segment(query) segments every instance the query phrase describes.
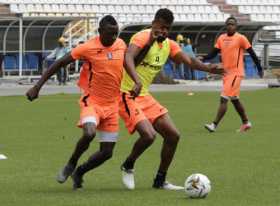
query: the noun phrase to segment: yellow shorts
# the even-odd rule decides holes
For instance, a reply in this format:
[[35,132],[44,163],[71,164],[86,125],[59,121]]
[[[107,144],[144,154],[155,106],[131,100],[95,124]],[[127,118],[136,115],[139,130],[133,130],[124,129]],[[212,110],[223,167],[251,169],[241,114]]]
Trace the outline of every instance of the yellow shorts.
[[243,78],[242,76],[233,75],[230,75],[223,77],[223,87],[222,91],[221,96],[227,99],[230,99],[239,98],[240,92],[240,90],[241,82]]
[[137,124],[138,123],[143,120],[146,119],[150,121],[153,124],[156,119],[161,116],[169,112],[168,111],[168,110],[157,102],[151,95],[139,96],[134,99],[128,94],[124,93],[122,93],[122,97],[120,103],[119,109],[119,113],[121,117],[124,121],[129,133],[133,133]]
[[81,97],[79,102],[80,106],[80,119],[78,125],[80,128],[84,124],[90,122],[94,123],[97,127],[97,129],[101,131],[112,132],[118,132],[119,128],[119,123],[118,125],[119,117],[119,108],[118,101],[115,102],[117,103],[105,105],[100,103],[95,99],[88,95],[86,95]]

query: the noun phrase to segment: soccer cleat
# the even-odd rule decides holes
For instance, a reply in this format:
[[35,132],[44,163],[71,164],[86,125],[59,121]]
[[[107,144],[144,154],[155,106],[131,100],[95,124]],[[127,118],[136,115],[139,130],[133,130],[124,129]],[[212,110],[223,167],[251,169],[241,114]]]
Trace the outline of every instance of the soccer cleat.
[[134,170],[132,169],[127,169],[122,166],[121,165],[122,177],[122,181],[126,188],[131,190],[135,189],[134,173]]
[[67,180],[67,179],[73,172],[75,168],[75,166],[70,164],[68,164],[62,168],[59,172],[56,179],[58,181],[56,182],[63,183]]
[[76,172],[75,170],[71,176],[73,183],[73,190],[75,190],[83,188],[82,183],[83,183],[83,179],[82,176],[77,174],[77,170]]
[[246,124],[242,124],[239,130],[236,131],[240,132],[245,132],[251,128],[252,126],[251,122],[247,122]]
[[204,127],[210,132],[215,132],[216,128],[216,125],[213,123],[209,123],[211,124],[205,124]]
[[153,188],[157,189],[172,190],[184,190],[184,187],[175,185],[172,184],[167,181],[162,182],[155,180],[154,181]]

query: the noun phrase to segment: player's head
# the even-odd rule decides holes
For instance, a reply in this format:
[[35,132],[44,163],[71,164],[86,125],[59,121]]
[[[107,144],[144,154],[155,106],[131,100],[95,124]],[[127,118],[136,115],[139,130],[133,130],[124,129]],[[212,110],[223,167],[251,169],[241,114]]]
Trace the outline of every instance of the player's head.
[[103,46],[108,47],[112,45],[115,41],[117,38],[119,31],[118,23],[117,22],[114,17],[110,15],[106,15],[100,20],[99,25],[98,31],[100,35],[100,40]]
[[152,34],[157,37],[157,41],[161,42],[165,40],[165,39],[168,35],[168,33],[174,20],[173,12],[168,9],[164,8],[161,9],[159,9],[156,13],[153,21],[152,22]]
[[236,32],[237,28],[237,19],[234,17],[232,16],[228,18],[225,23],[226,23],[226,27],[228,35],[232,35]]

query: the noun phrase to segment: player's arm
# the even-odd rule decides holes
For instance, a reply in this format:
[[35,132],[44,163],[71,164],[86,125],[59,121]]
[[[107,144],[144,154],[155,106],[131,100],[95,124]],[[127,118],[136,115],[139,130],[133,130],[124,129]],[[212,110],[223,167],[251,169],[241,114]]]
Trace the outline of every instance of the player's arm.
[[191,69],[204,71],[207,72],[217,74],[223,74],[224,72],[223,68],[219,67],[221,66],[217,64],[206,64],[202,63],[199,59],[191,57],[190,57],[186,54],[184,52],[180,51],[171,59],[178,64],[182,63],[189,66]]
[[208,60],[212,59],[217,56],[220,51],[220,49],[214,47],[211,51],[210,53],[209,53],[205,56],[203,56],[199,59],[203,60],[201,61]]
[[54,74],[61,68],[65,66],[74,61],[75,61],[72,57],[70,53],[68,53],[61,58],[54,62],[42,75],[38,82],[31,88],[27,91],[26,95],[29,100],[32,101],[38,97],[39,92],[41,88],[50,77]]
[[257,56],[255,52],[252,47],[251,47],[247,49],[247,51],[250,55],[254,62],[257,68],[259,76],[262,78],[263,76],[263,69]]
[[142,84],[139,78],[135,68],[136,67],[135,62],[136,57],[138,56],[142,49],[134,44],[130,44],[125,54],[125,68],[128,74],[134,82],[135,83],[134,87],[131,92],[131,94],[135,97],[139,95],[141,91],[142,87]]

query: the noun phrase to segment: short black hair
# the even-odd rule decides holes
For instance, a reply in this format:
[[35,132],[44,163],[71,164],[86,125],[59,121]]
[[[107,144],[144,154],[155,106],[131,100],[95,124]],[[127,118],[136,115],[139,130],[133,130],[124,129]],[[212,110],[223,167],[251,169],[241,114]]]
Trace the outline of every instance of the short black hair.
[[225,22],[226,23],[230,20],[234,20],[236,24],[238,23],[237,19],[233,16],[231,16],[227,18]]
[[158,20],[161,19],[165,21],[166,23],[171,24],[173,23],[174,19],[173,12],[170,10],[166,8],[161,8],[163,9],[159,9],[156,13],[154,19],[154,20]]
[[112,25],[118,25],[117,21],[115,19],[112,15],[108,15],[104,16],[100,21],[99,24],[99,28],[103,28],[105,26],[109,24]]

